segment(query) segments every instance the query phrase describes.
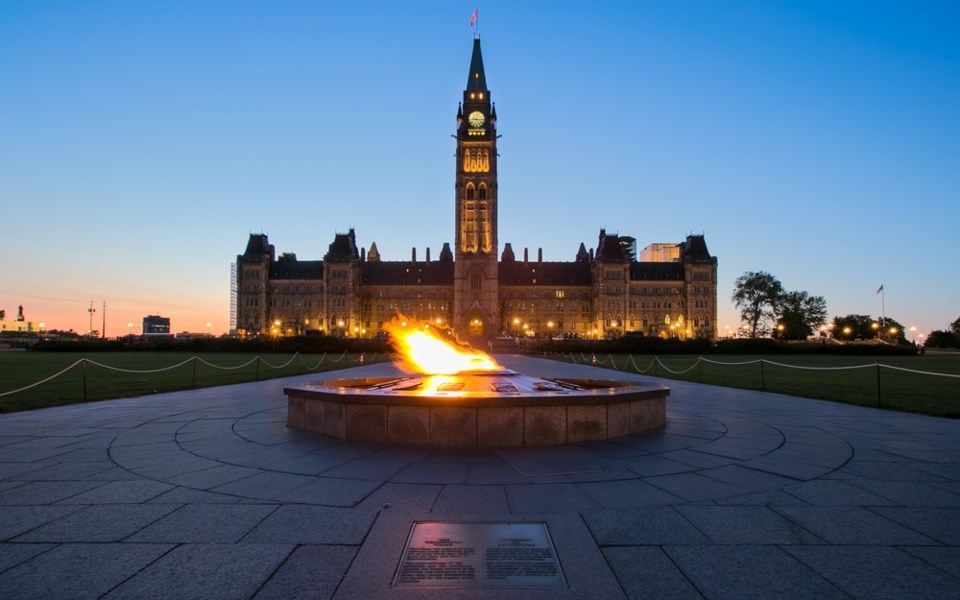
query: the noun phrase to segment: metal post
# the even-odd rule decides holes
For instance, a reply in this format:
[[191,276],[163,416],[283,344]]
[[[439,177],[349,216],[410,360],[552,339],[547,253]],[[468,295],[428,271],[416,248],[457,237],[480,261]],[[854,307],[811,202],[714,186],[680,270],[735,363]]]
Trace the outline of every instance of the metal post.
[[876,370],[877,392],[877,407],[881,409],[881,388],[880,367],[880,363],[876,363]]
[[761,385],[761,390],[765,392],[765,383],[764,364],[764,360],[760,358],[760,363]]
[[81,359],[82,383],[83,397],[83,401],[86,402],[87,400],[87,389],[86,366],[86,359],[85,357]]
[[260,367],[260,357],[259,354],[256,358],[256,363],[255,361],[256,367],[256,380],[259,381]]
[[196,377],[198,357],[194,356],[193,359],[192,383],[191,388],[196,390]]
[[703,362],[702,357],[698,357],[698,383],[702,383],[702,364]]

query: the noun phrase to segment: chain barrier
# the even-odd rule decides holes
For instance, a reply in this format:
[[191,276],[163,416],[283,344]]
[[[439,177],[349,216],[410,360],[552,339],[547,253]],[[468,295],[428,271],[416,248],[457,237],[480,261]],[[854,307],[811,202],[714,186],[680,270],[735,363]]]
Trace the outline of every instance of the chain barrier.
[[[611,365],[609,368],[626,371],[630,365],[637,374],[646,374],[653,370],[653,376],[657,376],[657,366],[668,374],[676,376],[683,375],[697,369],[696,381],[702,381],[702,363],[720,366],[735,366],[760,365],[760,388],[766,390],[766,379],[763,366],[768,365],[788,369],[811,371],[842,371],[864,369],[876,369],[876,401],[878,407],[882,405],[882,387],[880,373],[882,368],[910,374],[956,379],[960,379],[960,374],[952,374],[913,369],[879,363],[830,367],[818,367],[786,364],[765,359],[757,359],[745,361],[726,362],[707,359],[700,355],[688,368],[677,370],[669,368],[658,356],[654,356],[646,369],[641,369],[637,364],[632,354],[628,355],[628,360],[622,368],[618,366],[612,354],[601,360],[594,355],[588,359],[581,351],[580,356],[582,363],[598,366]],[[557,353],[560,358],[580,365],[573,353]]]
[[[86,374],[85,367],[89,364],[113,372],[129,374],[154,374],[174,370],[192,362],[194,366],[194,381],[196,364],[201,363],[211,368],[226,371],[242,369],[256,363],[258,368],[257,380],[259,377],[259,368],[260,364],[276,370],[286,368],[296,360],[308,371],[316,371],[328,358],[327,352],[323,354],[317,364],[312,367],[306,364],[299,352],[296,352],[289,360],[282,364],[276,365],[271,364],[258,355],[240,365],[232,366],[223,366],[217,365],[195,355],[176,364],[167,367],[152,369],[130,369],[112,366],[85,357],[78,360],[56,373],[36,382],[20,388],[3,392],[0,392],[0,398],[26,391],[49,382],[65,374],[79,366],[84,372],[84,387],[86,383]],[[374,353],[371,358],[357,358],[356,362],[363,364],[367,362],[374,361],[381,357],[381,353]],[[347,355],[345,350],[337,359],[329,358],[331,363],[338,363],[344,360]],[[385,352],[382,356],[386,356]]]

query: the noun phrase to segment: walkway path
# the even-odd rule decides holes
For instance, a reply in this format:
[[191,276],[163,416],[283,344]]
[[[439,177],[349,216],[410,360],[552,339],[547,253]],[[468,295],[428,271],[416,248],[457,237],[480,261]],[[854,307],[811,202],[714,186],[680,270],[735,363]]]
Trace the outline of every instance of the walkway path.
[[[423,597],[524,598],[960,598],[960,422],[762,393],[671,381],[666,429],[607,442],[535,449],[463,450],[348,443],[286,428],[283,387],[292,381],[394,373],[392,365],[380,364],[326,374],[0,415],[0,598],[419,598]],[[390,587],[414,521],[546,522],[569,587],[559,592],[515,589],[430,592]],[[610,371],[519,356],[503,356],[506,365],[530,375],[611,376]],[[639,375],[617,374],[626,379],[653,380]]]

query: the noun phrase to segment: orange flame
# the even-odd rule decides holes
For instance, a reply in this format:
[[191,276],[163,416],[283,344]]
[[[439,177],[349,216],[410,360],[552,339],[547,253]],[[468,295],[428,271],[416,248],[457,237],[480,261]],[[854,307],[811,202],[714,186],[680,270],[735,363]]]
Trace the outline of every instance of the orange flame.
[[404,319],[397,317],[383,327],[391,336],[391,342],[401,357],[400,367],[411,372],[448,375],[471,371],[499,371],[504,369],[494,359],[484,352],[457,345],[451,336],[446,336],[437,328],[428,323],[423,323],[410,319]]

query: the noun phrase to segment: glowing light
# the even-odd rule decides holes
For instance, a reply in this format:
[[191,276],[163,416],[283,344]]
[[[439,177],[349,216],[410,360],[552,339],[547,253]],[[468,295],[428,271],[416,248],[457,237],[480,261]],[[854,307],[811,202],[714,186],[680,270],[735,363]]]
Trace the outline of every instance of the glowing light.
[[411,326],[407,326],[407,320],[399,322],[395,319],[383,327],[391,335],[391,342],[402,358],[399,367],[408,371],[426,374],[451,375],[458,373],[474,371],[499,371],[504,369],[495,360],[484,352],[456,345],[441,337],[441,332],[410,319]]

